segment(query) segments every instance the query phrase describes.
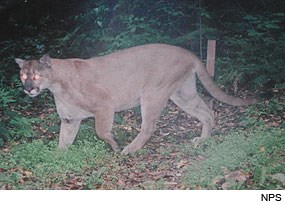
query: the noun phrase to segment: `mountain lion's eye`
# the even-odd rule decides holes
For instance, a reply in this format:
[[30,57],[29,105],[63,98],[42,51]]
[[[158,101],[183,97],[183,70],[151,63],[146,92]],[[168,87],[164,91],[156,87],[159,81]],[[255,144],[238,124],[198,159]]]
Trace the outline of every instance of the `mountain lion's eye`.
[[21,74],[21,78],[24,80],[28,79],[27,78],[27,75],[25,74]]
[[40,76],[36,74],[34,76],[34,80],[36,80],[40,79]]

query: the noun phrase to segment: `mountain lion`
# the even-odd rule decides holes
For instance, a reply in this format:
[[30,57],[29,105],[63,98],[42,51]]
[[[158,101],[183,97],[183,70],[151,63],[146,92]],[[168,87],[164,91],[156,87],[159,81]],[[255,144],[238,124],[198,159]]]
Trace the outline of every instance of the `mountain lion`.
[[195,138],[193,142],[197,143],[209,137],[213,123],[213,117],[211,111],[199,96],[196,89],[196,74],[204,86],[212,96],[222,102],[237,106],[244,106],[255,103],[255,100],[247,100],[227,95],[217,86],[207,72],[202,63],[193,53],[179,47],[161,44],[152,44],[134,47],[116,52],[105,56],[92,58],[87,60],[75,58],[69,59],[54,59],[46,55],[42,56],[39,61],[35,60],[27,61],[18,58],[14,59],[21,69],[20,77],[24,87],[24,92],[33,98],[48,88],[53,94],[57,111],[61,119],[59,143],[59,148],[63,148],[73,143],[82,119],[95,116],[95,128],[99,137],[109,143],[114,151],[120,150],[111,132],[115,112],[141,105],[142,121],[141,130],[138,136],[127,146],[123,150],[123,154],[132,153],[143,147],[150,138],[155,128],[156,122],[169,98],[184,111],[200,120],[203,125],[201,137]]

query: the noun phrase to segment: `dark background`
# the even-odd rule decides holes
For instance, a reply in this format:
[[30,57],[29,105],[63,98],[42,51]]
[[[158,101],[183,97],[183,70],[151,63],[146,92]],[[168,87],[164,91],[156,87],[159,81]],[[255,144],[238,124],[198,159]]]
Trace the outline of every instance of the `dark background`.
[[[15,71],[15,66],[12,62],[14,57],[33,58],[38,58],[44,53],[49,53],[54,57],[65,58],[74,56],[85,58],[140,44],[159,42],[178,45],[194,51],[198,55],[205,59],[206,55],[206,45],[208,39],[218,39],[217,46],[218,57],[228,58],[221,61],[232,68],[227,68],[244,76],[246,80],[256,80],[255,85],[266,84],[271,87],[284,81],[284,27],[284,2],[280,0],[226,1],[211,0],[175,1],[168,0],[162,1],[145,0],[147,1],[113,0],[82,1],[68,0],[3,0],[0,4],[0,22],[1,27],[0,38],[1,45],[0,56],[2,65],[0,73],[5,82],[9,81]],[[230,76],[225,76],[225,81],[232,80]],[[224,75],[223,71],[218,75]]]

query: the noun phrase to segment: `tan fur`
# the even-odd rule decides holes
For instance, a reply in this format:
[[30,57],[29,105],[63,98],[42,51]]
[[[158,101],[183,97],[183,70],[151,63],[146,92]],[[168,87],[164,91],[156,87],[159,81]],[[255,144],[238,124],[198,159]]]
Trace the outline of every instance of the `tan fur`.
[[[53,93],[58,113],[61,119],[59,145],[62,149],[73,142],[79,128],[81,120],[88,117],[95,117],[96,121],[95,126],[98,136],[110,144],[114,151],[119,151],[118,146],[111,131],[114,117],[114,112],[127,109],[141,105],[142,117],[141,133],[128,145],[124,148],[123,153],[131,153],[141,148],[150,138],[155,128],[155,124],[162,110],[170,99],[187,113],[199,119],[203,125],[201,137],[193,140],[198,142],[210,136],[213,123],[213,117],[211,111],[197,94],[196,87],[196,73],[204,86],[215,98],[226,103],[240,106],[252,104],[255,100],[246,100],[226,95],[213,81],[198,58],[193,53],[178,47],[160,44],[151,44],[131,48],[119,51],[102,57],[98,57],[85,60],[81,59],[52,59],[46,54],[38,61],[27,61],[15,59],[21,68],[21,74],[27,74],[28,78],[22,80],[26,93],[33,97],[37,95],[44,89],[48,89]],[[34,73],[40,73],[40,80],[32,80]]]

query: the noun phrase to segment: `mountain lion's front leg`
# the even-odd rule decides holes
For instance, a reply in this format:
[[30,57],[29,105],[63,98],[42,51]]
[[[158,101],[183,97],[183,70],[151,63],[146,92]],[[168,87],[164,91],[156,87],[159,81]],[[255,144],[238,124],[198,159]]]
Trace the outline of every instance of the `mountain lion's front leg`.
[[95,129],[97,134],[99,138],[103,139],[105,141],[112,147],[113,151],[117,152],[120,151],[119,147],[115,140],[114,141],[114,136],[111,132],[113,124],[114,117],[114,113],[112,109],[106,108],[99,111],[98,110],[95,114]]
[[61,119],[60,135],[59,140],[59,148],[66,148],[67,146],[72,144],[75,138],[80,126],[81,120],[69,119]]

